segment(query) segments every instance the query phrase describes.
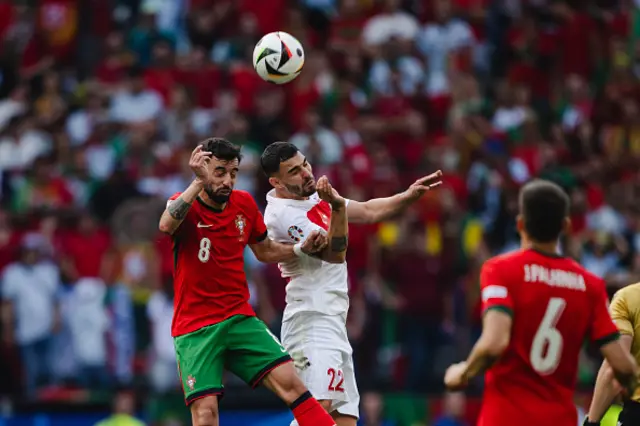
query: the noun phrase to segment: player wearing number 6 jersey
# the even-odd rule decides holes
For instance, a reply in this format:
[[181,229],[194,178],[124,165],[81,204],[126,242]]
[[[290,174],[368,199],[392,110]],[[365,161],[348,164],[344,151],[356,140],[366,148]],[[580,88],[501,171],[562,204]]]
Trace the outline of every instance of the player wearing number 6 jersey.
[[311,395],[295,372],[289,355],[277,339],[255,315],[248,302],[249,294],[244,270],[243,253],[248,244],[258,259],[265,262],[287,261],[321,251],[326,245],[326,238],[319,233],[315,233],[308,242],[293,245],[283,245],[268,238],[266,226],[254,200],[247,192],[233,190],[240,159],[240,149],[226,140],[213,138],[194,149],[189,164],[197,177],[184,192],[172,196],[160,220],[159,229],[173,237],[175,264],[174,273],[175,305],[172,329],[180,374],[186,401],[191,410],[193,426],[218,426],[218,397],[223,394],[223,369],[228,369],[252,386],[262,384],[277,394],[290,407],[299,423],[304,426],[335,426],[335,422]]
[[479,426],[537,426],[541,424],[552,424],[556,426],[576,426],[578,419],[573,399],[579,354],[585,338],[595,342],[614,370],[619,381],[629,390],[635,389],[637,365],[618,340],[619,334],[607,310],[607,298],[603,281],[587,271],[575,261],[558,255],[556,250],[561,233],[570,227],[568,198],[561,188],[551,182],[536,180],[525,185],[520,192],[520,213],[517,222],[522,242],[522,250],[493,258],[482,266],[480,281],[484,316],[482,335],[474,347],[467,361],[451,366],[445,374],[445,384],[452,389],[463,387],[472,378],[493,364],[486,374],[485,390]]

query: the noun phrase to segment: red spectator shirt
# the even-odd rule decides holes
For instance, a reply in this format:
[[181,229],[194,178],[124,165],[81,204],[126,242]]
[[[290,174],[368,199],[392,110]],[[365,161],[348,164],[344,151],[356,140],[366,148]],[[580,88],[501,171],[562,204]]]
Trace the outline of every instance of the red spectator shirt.
[[73,264],[78,275],[77,278],[92,277],[101,277],[101,272],[103,259],[111,247],[111,239],[109,233],[101,229],[87,235],[74,231],[63,236],[62,241],[62,247],[65,254]]
[[483,311],[490,309],[500,309],[513,314],[513,324],[510,344],[500,359],[486,374],[486,385],[479,426],[505,426],[509,425],[534,426],[551,422],[557,426],[575,426],[578,420],[573,398],[577,375],[579,354],[586,337],[600,345],[616,340],[619,334],[608,312],[606,292],[604,282],[584,269],[581,265],[568,258],[543,254],[533,250],[521,250],[490,259],[482,267],[480,281]]
[[[224,209],[220,211],[206,204],[199,198],[194,202],[185,219],[173,235],[174,267],[174,286],[175,292],[172,336],[178,336],[193,332],[203,327],[221,322],[235,315],[256,316],[249,302],[249,292],[245,274],[243,254],[247,244],[254,244],[264,240],[267,236],[267,229],[264,223],[263,217],[251,195],[247,192],[234,190]],[[177,193],[171,197],[169,203],[181,194]]]

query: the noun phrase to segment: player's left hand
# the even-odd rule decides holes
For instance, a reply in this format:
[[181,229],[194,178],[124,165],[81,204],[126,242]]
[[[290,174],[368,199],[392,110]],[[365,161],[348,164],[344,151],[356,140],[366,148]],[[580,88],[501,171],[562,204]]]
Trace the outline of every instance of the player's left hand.
[[332,186],[326,176],[322,176],[316,183],[316,189],[319,197],[323,200],[329,203],[334,210],[337,210],[342,208],[346,205],[346,201]]
[[439,170],[434,173],[423,177],[415,181],[407,190],[408,195],[413,199],[418,199],[425,193],[430,190],[436,188],[442,184],[442,172],[443,171]]
[[320,231],[312,231],[302,244],[301,247],[302,252],[308,255],[312,255],[320,252],[326,248],[328,241],[326,234]]
[[464,361],[459,363],[451,365],[446,371],[444,379],[444,383],[447,388],[451,390],[459,390],[467,386],[467,381],[465,375],[467,369],[467,365],[466,361]]

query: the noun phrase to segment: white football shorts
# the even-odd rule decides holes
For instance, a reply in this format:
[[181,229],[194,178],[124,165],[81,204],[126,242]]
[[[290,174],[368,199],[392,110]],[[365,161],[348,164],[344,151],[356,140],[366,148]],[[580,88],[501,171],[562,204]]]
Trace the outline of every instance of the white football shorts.
[[294,315],[282,324],[281,335],[281,341],[293,359],[297,372],[315,399],[332,401],[331,412],[336,411],[341,414],[359,418],[359,406],[360,398],[357,386],[352,355],[352,349],[348,339],[346,327],[346,315],[338,315],[333,316],[316,313],[305,312]]

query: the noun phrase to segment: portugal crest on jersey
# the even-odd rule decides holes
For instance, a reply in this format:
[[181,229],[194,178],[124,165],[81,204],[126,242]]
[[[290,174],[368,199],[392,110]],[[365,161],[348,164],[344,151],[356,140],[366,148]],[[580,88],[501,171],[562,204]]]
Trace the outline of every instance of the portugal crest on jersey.
[[246,226],[246,222],[243,216],[241,215],[237,215],[235,222],[235,224],[238,230],[239,234],[239,240],[242,241],[244,240],[244,234]]
[[194,390],[195,385],[196,383],[196,379],[191,375],[189,375],[187,379],[187,384],[190,390]]
[[304,233],[303,231],[300,227],[293,225],[288,228],[288,234],[291,239],[296,242],[297,242],[301,241],[304,237]]

